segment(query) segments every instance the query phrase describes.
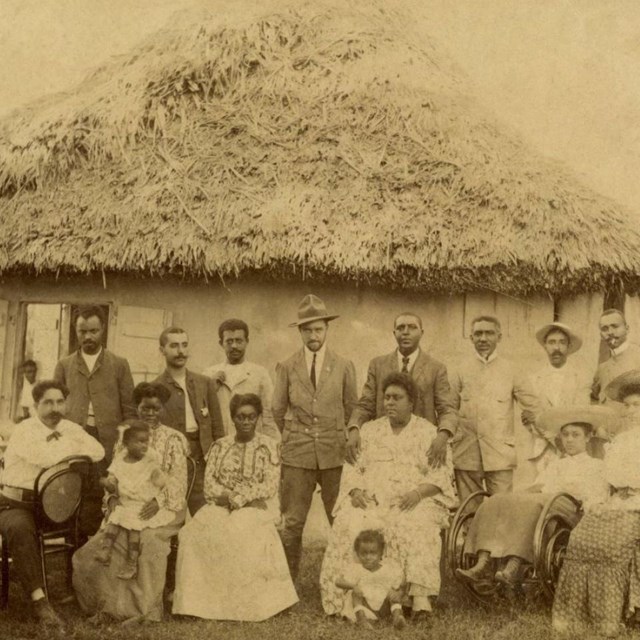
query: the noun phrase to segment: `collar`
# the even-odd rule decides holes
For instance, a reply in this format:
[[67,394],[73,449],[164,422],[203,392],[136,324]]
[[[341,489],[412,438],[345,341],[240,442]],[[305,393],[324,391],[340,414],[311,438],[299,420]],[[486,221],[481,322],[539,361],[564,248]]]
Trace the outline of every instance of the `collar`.
[[567,362],[566,364],[559,368],[554,367],[550,362],[547,362],[546,369],[546,373],[553,375],[564,375],[568,370]]
[[402,355],[398,348],[396,349],[396,353],[399,369],[402,370],[403,362],[403,357],[407,357],[409,358],[407,367],[410,372],[415,364],[418,357],[420,353],[420,349],[418,346],[412,353],[407,356]]
[[474,349],[474,353],[477,359],[485,365],[490,363],[495,360],[498,356],[498,354],[497,349],[485,359]]
[[186,367],[184,370],[184,377],[178,378],[174,378],[168,369],[165,369],[163,375],[166,381],[176,386],[180,386],[177,380],[185,380],[185,384],[189,379],[189,372]]
[[585,460],[592,457],[587,453],[589,452],[584,451],[584,452],[577,454],[573,456],[565,456],[564,459],[573,461],[578,462]]
[[304,344],[303,348],[305,360],[306,362],[311,363],[315,354],[316,356],[316,362],[317,362],[323,359],[326,351],[326,341],[318,351],[314,352],[310,350]]
[[96,359],[99,358],[103,351],[103,347],[101,346],[100,345],[99,351],[95,354],[86,354],[80,347],[79,351],[80,355],[84,358]]
[[626,351],[628,349],[629,345],[629,341],[625,339],[625,342],[621,344],[618,348],[610,350],[612,355],[612,356],[616,356],[620,355]]

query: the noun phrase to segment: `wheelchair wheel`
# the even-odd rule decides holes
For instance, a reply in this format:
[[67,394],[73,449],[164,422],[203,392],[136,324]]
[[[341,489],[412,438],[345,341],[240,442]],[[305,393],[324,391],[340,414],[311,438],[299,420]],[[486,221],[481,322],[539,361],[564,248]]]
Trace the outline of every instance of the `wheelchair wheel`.
[[469,594],[477,601],[483,604],[488,603],[498,591],[498,585],[494,582],[472,582],[460,579],[456,573],[457,568],[467,569],[474,565],[475,556],[465,553],[465,540],[470,525],[476,513],[477,507],[473,506],[473,503],[490,494],[485,491],[478,491],[467,497],[456,512],[451,523],[447,537],[447,562],[455,580],[461,583]]
[[569,522],[567,518],[560,513],[553,513],[561,500],[568,501],[578,513],[581,503],[568,493],[560,493],[553,496],[545,505],[538,520],[534,536],[534,563],[535,571],[546,597],[552,602],[555,593],[555,589],[568,544],[571,531],[575,525]]

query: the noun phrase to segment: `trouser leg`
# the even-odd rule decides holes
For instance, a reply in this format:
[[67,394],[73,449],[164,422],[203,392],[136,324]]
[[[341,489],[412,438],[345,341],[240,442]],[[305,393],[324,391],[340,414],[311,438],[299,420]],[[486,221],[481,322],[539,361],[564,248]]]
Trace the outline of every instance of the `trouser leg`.
[[506,469],[508,470],[490,471],[484,473],[487,491],[492,495],[499,493],[513,492],[513,469]]
[[28,595],[37,589],[44,587],[41,564],[40,552],[35,525],[32,512],[28,509],[11,508],[0,510],[0,534],[2,538],[3,544],[7,544],[13,563],[13,568]]
[[296,578],[298,573],[301,551],[302,534],[311,503],[316,484],[317,470],[300,468],[283,465],[281,470],[282,478],[282,510],[284,521],[284,525],[280,533],[281,538],[292,577]]
[[457,491],[460,502],[462,502],[471,494],[478,491],[484,490],[484,486],[483,481],[484,475],[483,471],[467,470],[455,469],[454,472]]
[[342,472],[342,466],[338,467],[318,470],[317,476],[321,489],[321,495],[326,515],[330,524],[334,523],[332,513],[339,493],[341,476]]

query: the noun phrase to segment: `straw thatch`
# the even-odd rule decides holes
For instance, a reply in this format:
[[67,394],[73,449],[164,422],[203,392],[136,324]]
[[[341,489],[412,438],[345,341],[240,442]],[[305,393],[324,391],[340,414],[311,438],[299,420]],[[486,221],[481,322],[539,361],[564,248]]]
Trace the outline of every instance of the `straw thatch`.
[[276,278],[309,278],[448,292],[468,291],[485,287],[511,294],[575,292],[601,289],[614,280],[633,291],[638,287],[640,236],[620,207],[582,186],[555,165],[528,152],[518,140],[504,134],[466,95],[458,74],[407,19],[370,0],[343,4],[326,0],[291,5],[232,3],[234,15],[205,11],[183,17],[126,56],[107,65],[75,90],[14,114],[0,123],[0,202],[4,233],[0,240],[0,270],[70,273],[98,271],[223,277],[257,273]]

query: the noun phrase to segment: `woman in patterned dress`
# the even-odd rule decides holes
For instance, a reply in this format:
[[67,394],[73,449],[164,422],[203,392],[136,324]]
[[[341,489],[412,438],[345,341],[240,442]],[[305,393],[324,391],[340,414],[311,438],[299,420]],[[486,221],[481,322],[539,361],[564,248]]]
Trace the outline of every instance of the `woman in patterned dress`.
[[[176,514],[174,520],[169,525],[143,530],[141,536],[137,576],[126,581],[117,576],[124,571],[127,560],[126,538],[122,535],[114,544],[111,562],[107,567],[97,561],[96,557],[103,544],[105,532],[104,527],[73,555],[73,584],[79,604],[86,613],[94,614],[97,621],[106,616],[121,620],[137,619],[159,621],[163,616],[163,597],[171,538],[176,535],[184,520],[186,511],[187,466],[186,461],[189,451],[188,443],[181,433],[160,423],[158,417],[168,397],[168,392],[162,385],[144,382],[135,387],[134,395],[139,418],[149,426],[149,448],[157,453],[161,461],[161,468],[168,480],[158,497],[150,501],[141,512],[141,518],[151,519],[162,507]],[[114,448],[114,459],[123,454],[122,434]],[[111,496],[107,500],[111,509],[116,498]]]
[[614,438],[605,455],[605,478],[610,485],[611,495],[606,502],[585,515],[571,535],[555,596],[552,619],[554,629],[560,632],[582,634],[591,627],[603,635],[614,637],[621,631],[623,620],[640,608],[639,552],[640,530],[640,369],[614,379],[605,391],[608,397],[624,404],[624,417],[620,424],[623,429]]
[[204,492],[207,503],[180,531],[173,613],[220,620],[262,621],[295,604],[298,600],[275,524],[277,517],[275,502],[280,476],[280,464],[276,441],[268,436],[254,432],[263,408],[260,399],[256,394],[234,395],[229,405],[236,433],[217,440],[212,446],[207,457]]
[[430,598],[438,596],[440,585],[441,530],[448,525],[449,510],[456,502],[452,481],[452,467],[450,457],[438,469],[429,465],[427,452],[437,433],[436,427],[428,421],[412,414],[417,391],[411,376],[401,373],[388,375],[383,384],[385,417],[366,423],[361,430],[361,453],[355,465],[344,465],[340,491],[334,512],[336,516],[323,561],[320,582],[323,606],[326,614],[341,614],[345,603],[345,592],[334,585],[345,565],[353,560],[353,540],[363,529],[380,529],[387,541],[385,555],[402,565],[406,587],[406,602],[412,606],[414,618],[427,617],[431,610]]

